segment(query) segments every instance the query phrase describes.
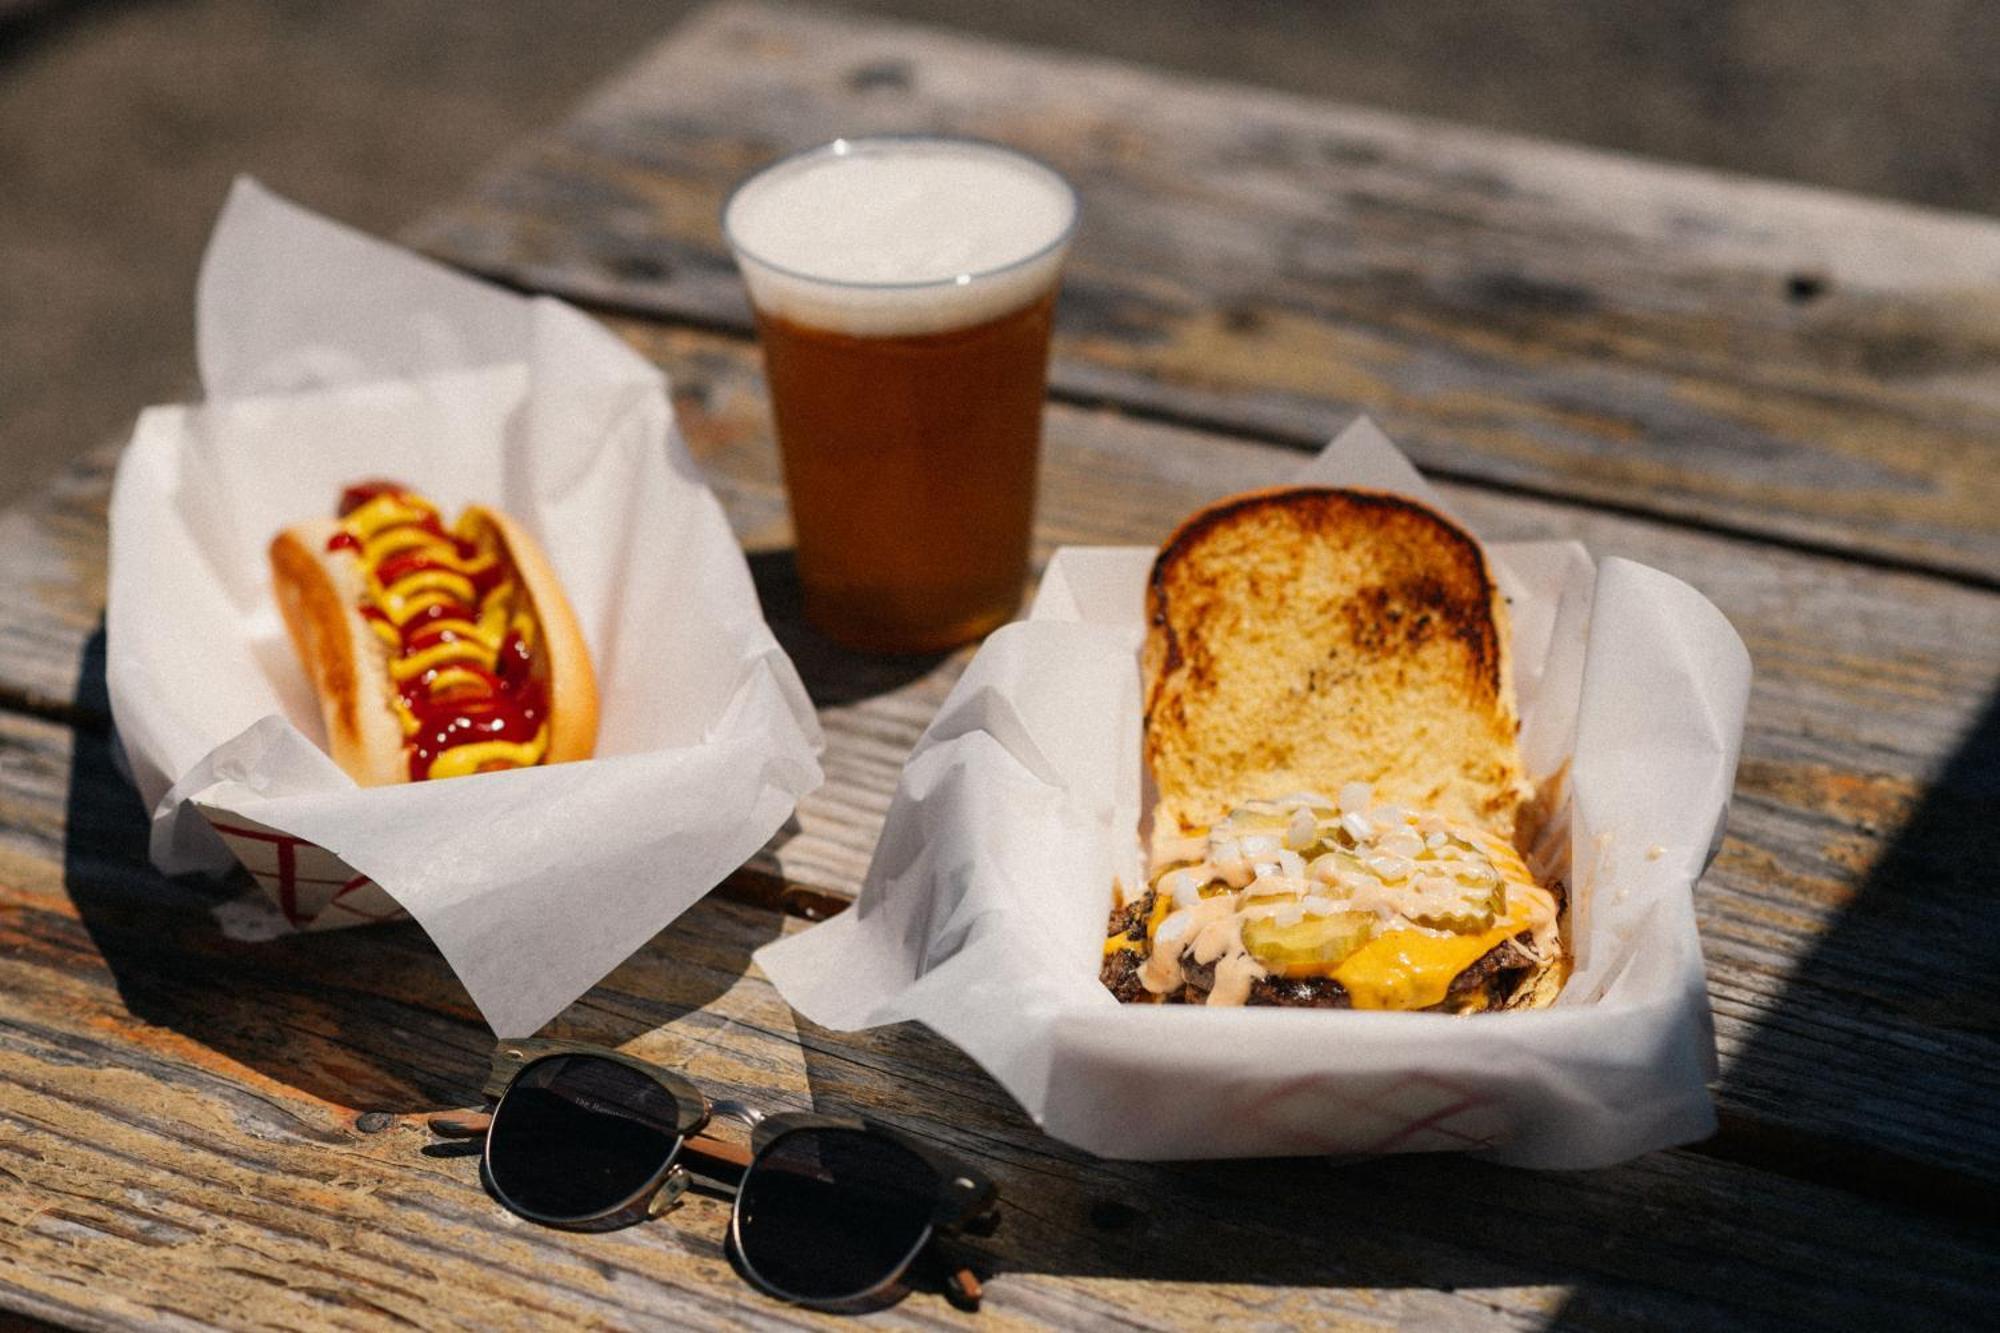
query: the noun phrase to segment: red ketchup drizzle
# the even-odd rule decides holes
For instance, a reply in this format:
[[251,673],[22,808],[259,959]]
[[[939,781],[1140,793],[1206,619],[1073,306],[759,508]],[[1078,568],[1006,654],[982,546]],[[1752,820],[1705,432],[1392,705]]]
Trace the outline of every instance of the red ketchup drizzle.
[[[438,757],[456,746],[489,741],[532,742],[547,715],[546,686],[532,676],[532,654],[519,635],[508,632],[496,657],[497,672],[473,663],[455,663],[428,671],[400,687],[401,698],[418,723],[406,745],[411,781],[427,780]],[[495,558],[485,569],[466,575],[474,590],[471,604],[455,598],[422,609],[397,628],[377,605],[363,605],[360,613],[369,621],[393,625],[399,638],[398,657],[406,657],[460,637],[457,629],[433,627],[443,619],[479,621],[478,602],[508,576],[506,562]],[[385,587],[413,573],[446,566],[420,552],[406,550],[384,558],[376,572],[378,582]],[[342,517],[383,494],[406,494],[406,488],[395,482],[371,480],[346,488],[339,511]],[[414,523],[424,531],[451,541],[462,559],[478,555],[478,544],[447,532],[434,512]],[[435,698],[431,686],[445,669],[471,676]],[[362,551],[361,543],[343,529],[330,539],[326,549]]]
[[373,499],[386,494],[402,494],[408,489],[398,482],[382,479],[369,479],[349,486],[343,491],[337,513],[339,517],[344,518]]
[[545,692],[539,682],[524,679],[516,687],[495,693],[467,692],[467,696],[436,700],[421,699],[421,683],[429,676],[428,672],[402,694],[416,716],[419,728],[408,744],[411,780],[427,780],[433,763],[446,751],[461,744],[490,741],[532,742],[546,713]]

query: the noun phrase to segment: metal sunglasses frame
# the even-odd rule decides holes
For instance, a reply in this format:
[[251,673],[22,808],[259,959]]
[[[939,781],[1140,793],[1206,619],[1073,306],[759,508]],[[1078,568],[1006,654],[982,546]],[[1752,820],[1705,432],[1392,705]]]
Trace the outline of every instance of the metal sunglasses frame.
[[[902,1295],[910,1270],[939,1237],[955,1233],[989,1234],[997,1222],[997,1191],[990,1179],[916,1138],[866,1119],[795,1112],[766,1115],[739,1102],[709,1100],[695,1084],[675,1072],[618,1051],[588,1043],[549,1039],[528,1039],[499,1043],[483,1091],[492,1111],[441,1115],[431,1120],[433,1130],[448,1137],[485,1137],[481,1152],[481,1183],[503,1207],[523,1218],[561,1229],[591,1232],[621,1228],[663,1213],[691,1183],[682,1159],[685,1155],[747,1175],[771,1148],[792,1134],[813,1131],[844,1131],[885,1139],[921,1159],[935,1174],[938,1195],[919,1239],[886,1276],[862,1291],[833,1299],[792,1293],[757,1269],[742,1245],[740,1189],[731,1213],[729,1239],[744,1275],[763,1292],[790,1303],[833,1312],[861,1311],[889,1304]],[[522,1206],[499,1186],[490,1163],[491,1139],[484,1134],[503,1109],[507,1096],[527,1069],[559,1057],[586,1057],[610,1061],[645,1077],[670,1094],[676,1107],[675,1140],[657,1171],[631,1195],[584,1216],[554,1217]],[[751,1128],[750,1149],[702,1133],[717,1115],[740,1120]],[[946,1290],[955,1300],[976,1305],[980,1295],[979,1282],[968,1269],[951,1272]]]

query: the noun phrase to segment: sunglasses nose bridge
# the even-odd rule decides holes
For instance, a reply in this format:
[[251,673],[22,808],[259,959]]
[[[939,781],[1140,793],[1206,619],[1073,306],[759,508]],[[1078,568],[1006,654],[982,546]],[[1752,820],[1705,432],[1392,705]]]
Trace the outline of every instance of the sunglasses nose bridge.
[[734,1120],[748,1128],[755,1129],[766,1117],[766,1113],[739,1100],[731,1098],[715,1099],[709,1105],[710,1117],[724,1117]]

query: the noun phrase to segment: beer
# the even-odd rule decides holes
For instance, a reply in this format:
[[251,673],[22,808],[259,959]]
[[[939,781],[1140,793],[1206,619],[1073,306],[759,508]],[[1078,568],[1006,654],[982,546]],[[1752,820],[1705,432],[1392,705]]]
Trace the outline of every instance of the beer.
[[1031,531],[1047,353],[1057,279],[1075,212],[1074,197],[1058,176],[1038,163],[992,145],[940,139],[847,140],[780,163],[740,187],[725,210],[725,226],[748,285],[764,355],[795,533],[806,618],[836,641],[872,651],[934,651],[973,639],[1008,619],[1021,596]]

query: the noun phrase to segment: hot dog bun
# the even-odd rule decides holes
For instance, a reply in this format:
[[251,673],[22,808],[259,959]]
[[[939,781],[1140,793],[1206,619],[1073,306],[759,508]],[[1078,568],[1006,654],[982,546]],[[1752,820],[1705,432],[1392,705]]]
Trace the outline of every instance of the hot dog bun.
[[[395,661],[406,656],[393,627],[378,631],[363,608],[372,608],[377,625],[389,625],[378,603],[379,589],[354,543],[332,550],[346,529],[342,520],[318,519],[294,525],[279,533],[268,548],[276,600],[297,655],[320,703],[330,757],[360,785],[388,785],[427,775],[433,759],[448,776],[448,749],[413,760],[419,727],[391,672]],[[540,721],[532,741],[535,759],[486,760],[478,768],[521,766],[523,762],[552,763],[588,758],[594,750],[598,721],[597,689],[589,654],[571,606],[542,548],[515,520],[491,508],[471,507],[460,517],[455,533],[499,554],[511,576],[497,622],[510,634],[524,630],[512,682],[530,701],[522,727]],[[496,672],[508,669],[492,664],[496,649],[489,648],[485,660]]]
[[335,762],[361,786],[382,785],[408,780],[401,729],[391,704],[387,649],[368,628],[359,611],[363,579],[352,563],[329,560],[325,545],[338,529],[336,521],[322,518],[281,531],[269,549],[276,598],[296,654],[314,688],[325,725],[328,750]]

